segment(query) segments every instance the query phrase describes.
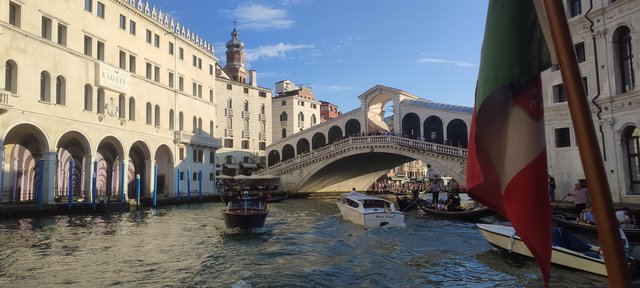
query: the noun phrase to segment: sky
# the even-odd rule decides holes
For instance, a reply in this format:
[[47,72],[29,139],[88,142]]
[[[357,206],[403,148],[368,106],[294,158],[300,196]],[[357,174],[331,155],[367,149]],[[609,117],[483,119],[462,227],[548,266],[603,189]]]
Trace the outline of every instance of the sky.
[[251,0],[152,0],[148,3],[171,16],[214,45],[215,53],[221,65],[225,66],[225,43],[230,39],[235,20],[240,39],[245,45],[245,64],[248,70],[256,70],[258,86],[275,90],[275,83],[284,80],[312,88],[317,99],[338,105],[341,112],[348,112],[360,106],[358,96],[378,84],[398,89],[431,101],[473,107],[474,95],[487,10],[488,0],[449,0],[445,1],[427,0]]

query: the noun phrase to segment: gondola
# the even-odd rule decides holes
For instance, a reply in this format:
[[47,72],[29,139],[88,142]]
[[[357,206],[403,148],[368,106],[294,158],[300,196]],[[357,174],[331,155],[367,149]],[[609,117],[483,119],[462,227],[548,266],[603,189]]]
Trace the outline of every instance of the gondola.
[[413,198],[413,196],[407,196],[407,195],[400,197],[397,195],[395,195],[396,201],[397,207],[398,205],[398,210],[403,212],[406,211],[413,210],[417,208],[417,204],[415,202]]
[[[553,213],[553,221],[558,225],[566,227],[576,231],[579,231],[591,233],[597,236],[597,226],[586,223],[581,222],[575,217],[569,215],[558,213]],[[636,228],[622,228],[622,229],[626,236],[630,241],[640,241],[640,229]]]
[[269,203],[273,203],[280,202],[288,198],[288,194],[285,192],[280,192],[282,193],[268,194],[267,198],[267,202]]
[[248,192],[244,192],[242,199],[233,199],[228,203],[226,208],[222,212],[225,224],[229,228],[238,228],[242,230],[246,230],[260,228],[264,226],[268,212],[265,203],[257,199],[250,197]]
[[424,214],[436,217],[450,219],[465,221],[477,221],[481,218],[496,215],[495,211],[487,207],[478,207],[468,210],[456,210],[452,211],[442,210],[438,210],[429,202],[419,202],[418,206],[424,213]]

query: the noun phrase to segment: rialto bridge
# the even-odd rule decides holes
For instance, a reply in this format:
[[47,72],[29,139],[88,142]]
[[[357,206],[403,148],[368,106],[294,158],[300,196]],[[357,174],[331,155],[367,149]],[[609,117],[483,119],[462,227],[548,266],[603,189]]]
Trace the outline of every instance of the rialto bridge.
[[438,103],[423,99],[398,89],[377,85],[358,97],[361,102],[361,107],[333,119],[294,134],[267,147],[267,160],[269,167],[257,174],[279,176],[282,189],[291,192],[332,192],[347,191],[354,187],[360,190],[366,189],[378,178],[394,167],[413,160],[421,160],[444,175],[451,176],[464,186],[465,182],[466,150],[472,109],[468,107]]

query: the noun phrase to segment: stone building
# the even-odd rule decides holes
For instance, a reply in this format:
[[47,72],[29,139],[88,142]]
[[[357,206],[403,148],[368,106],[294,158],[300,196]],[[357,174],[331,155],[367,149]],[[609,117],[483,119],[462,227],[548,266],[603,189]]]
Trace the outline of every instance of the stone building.
[[325,101],[319,101],[321,102],[320,107],[320,114],[321,122],[327,121],[333,119],[337,117],[342,114],[338,111],[338,106],[329,102]]
[[[614,202],[633,203],[640,203],[640,115],[640,91],[638,87],[638,75],[634,72],[640,70],[640,63],[638,59],[640,43],[640,2],[620,0],[616,1],[608,0],[601,1],[569,0],[564,2],[569,25],[586,96],[590,105],[596,132],[610,188]],[[560,70],[555,66],[542,73],[549,168],[549,172],[556,180],[557,185],[556,198],[559,199],[572,189],[575,183],[585,180],[583,169],[565,95]]]
[[308,87],[299,87],[287,79],[276,83],[276,91],[277,95],[272,98],[272,119],[273,123],[272,140],[275,142],[320,123],[320,101],[316,100],[312,89]]

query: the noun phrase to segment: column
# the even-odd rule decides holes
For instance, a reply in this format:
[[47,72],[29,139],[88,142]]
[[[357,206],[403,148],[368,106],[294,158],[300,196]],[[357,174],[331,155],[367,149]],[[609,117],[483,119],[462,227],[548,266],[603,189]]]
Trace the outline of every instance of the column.
[[40,167],[45,171],[41,171],[41,173],[44,173],[43,196],[42,203],[46,205],[55,205],[55,194],[54,187],[55,183],[56,165],[56,159],[57,157],[56,152],[46,152],[42,155],[44,162],[44,167]]
[[2,142],[0,142],[0,152],[0,200],[0,205],[1,205],[4,199],[3,200],[4,192],[4,172],[9,170],[5,170],[4,153],[4,146]]
[[144,185],[145,191],[141,191],[141,196],[139,197],[143,198],[143,195],[151,196],[151,189],[153,185],[153,175],[155,160],[150,159],[145,161],[146,170],[145,168],[145,175],[140,176],[145,178],[140,180],[144,180]]
[[90,199],[89,195],[91,195],[92,183],[93,179],[93,162],[95,158],[94,155],[89,155],[84,156],[84,162],[82,166],[83,172],[83,178],[80,192],[85,199]]

